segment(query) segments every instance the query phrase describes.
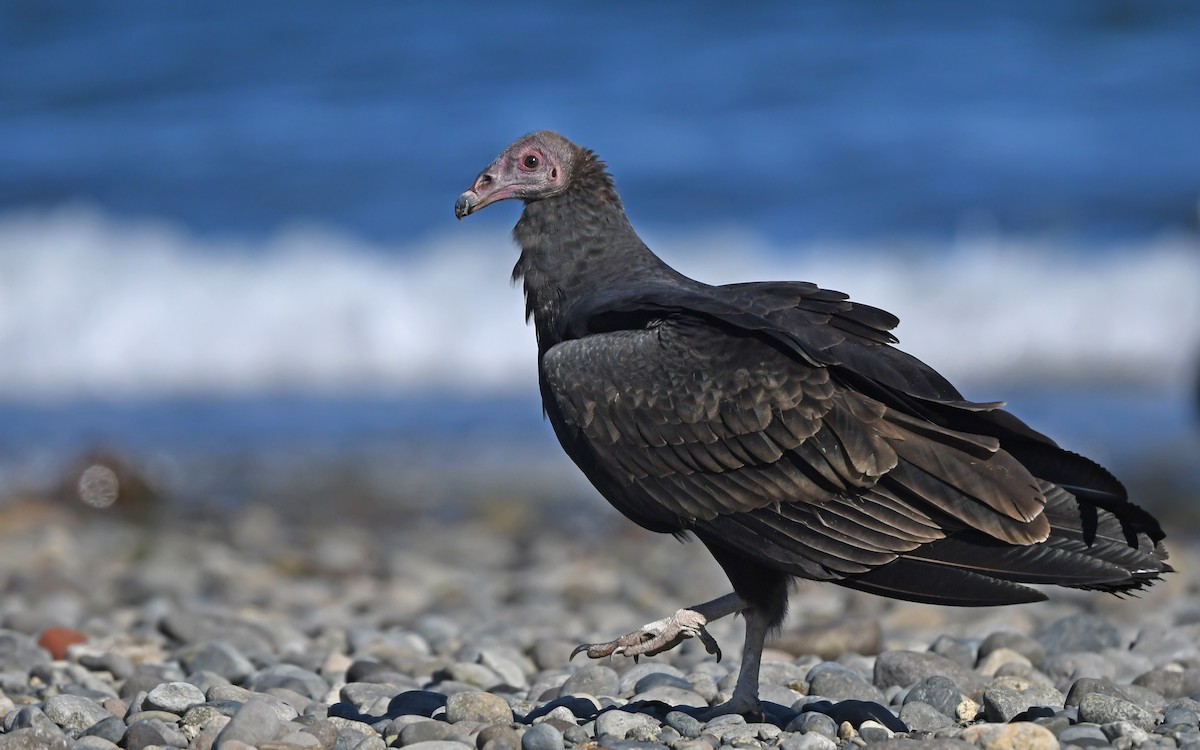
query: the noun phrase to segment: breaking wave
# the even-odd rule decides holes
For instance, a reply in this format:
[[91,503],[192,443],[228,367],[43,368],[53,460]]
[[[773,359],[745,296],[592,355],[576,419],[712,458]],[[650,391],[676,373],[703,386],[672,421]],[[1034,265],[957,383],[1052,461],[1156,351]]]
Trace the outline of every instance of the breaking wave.
[[[408,394],[434,389],[476,395],[533,390],[535,341],[523,321],[522,295],[507,282],[516,251],[497,225],[467,226],[405,246],[377,245],[323,228],[293,227],[258,242],[195,236],[163,223],[117,220],[79,207],[0,216],[0,399],[138,398],[202,394],[240,395],[282,392]],[[1193,237],[1169,237],[1098,249],[1064,246],[1051,240],[978,236],[943,245],[912,243],[773,245],[749,233],[724,230],[697,236],[647,232],[649,244],[684,273],[711,283],[776,278],[808,279],[899,315],[902,347],[967,385],[999,382],[1124,383],[1175,389],[1192,377],[1200,344],[1200,256]]]

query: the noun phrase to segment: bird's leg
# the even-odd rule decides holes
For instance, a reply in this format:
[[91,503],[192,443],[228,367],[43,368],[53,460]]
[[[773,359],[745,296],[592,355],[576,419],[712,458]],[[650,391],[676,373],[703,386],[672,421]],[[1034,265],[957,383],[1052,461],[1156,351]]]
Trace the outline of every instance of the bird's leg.
[[[731,593],[717,599],[676,611],[672,616],[649,623],[630,633],[608,642],[581,645],[572,652],[571,658],[583,651],[592,659],[619,654],[636,658],[642,655],[654,655],[673,648],[689,638],[698,637],[709,653],[721,658],[720,648],[705,628],[708,623],[744,609],[747,603],[735,593]],[[754,672],[754,684],[757,685],[757,663]]]
[[741,664],[738,677],[731,699],[717,706],[697,712],[697,717],[705,719],[726,714],[756,715],[761,716],[761,708],[758,695],[760,666],[766,636],[770,627],[769,615],[756,607],[743,607],[742,612],[746,625],[746,632]]

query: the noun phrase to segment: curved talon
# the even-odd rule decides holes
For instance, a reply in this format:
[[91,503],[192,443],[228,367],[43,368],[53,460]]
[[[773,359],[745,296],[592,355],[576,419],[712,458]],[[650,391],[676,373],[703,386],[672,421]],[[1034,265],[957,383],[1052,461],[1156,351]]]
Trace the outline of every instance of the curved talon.
[[698,630],[698,635],[707,652],[715,656],[718,663],[721,661],[723,655],[717,642],[702,625]]

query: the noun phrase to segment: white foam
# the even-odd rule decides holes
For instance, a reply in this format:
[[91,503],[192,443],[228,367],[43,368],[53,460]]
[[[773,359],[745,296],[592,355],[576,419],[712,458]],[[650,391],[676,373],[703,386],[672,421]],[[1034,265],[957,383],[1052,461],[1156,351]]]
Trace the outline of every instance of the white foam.
[[[445,234],[407,247],[374,246],[329,230],[296,227],[257,244],[198,238],[161,223],[116,221],[86,208],[0,216],[0,397],[7,399],[242,394],[290,391],[336,393],[461,389],[465,393],[530,391],[535,381],[533,333],[524,325],[521,295],[507,281],[516,253],[505,232],[459,224]],[[1049,378],[1070,383],[1117,379],[1174,389],[1191,377],[1200,340],[1200,252],[1185,238],[1167,238],[1094,253],[1058,248],[1047,241],[989,240],[901,249],[884,244],[774,248],[745,233],[725,231],[692,238],[660,233],[648,237],[652,246],[684,272],[709,282],[780,278],[809,279],[900,315],[903,346],[958,381],[971,382]]]

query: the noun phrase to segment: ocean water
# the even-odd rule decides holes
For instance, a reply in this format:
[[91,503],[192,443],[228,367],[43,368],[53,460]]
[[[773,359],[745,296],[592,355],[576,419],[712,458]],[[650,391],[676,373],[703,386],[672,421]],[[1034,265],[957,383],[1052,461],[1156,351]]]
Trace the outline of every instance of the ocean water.
[[1200,5],[1168,2],[957,3],[928,0],[894,6],[863,2],[765,3],[742,9],[719,3],[354,3],[76,3],[21,0],[0,4],[0,486],[42,484],[88,448],[104,444],[146,461],[185,462],[191,457],[364,452],[424,466],[455,463],[436,447],[470,445],[482,466],[505,466],[505,445],[525,461],[557,450],[537,408],[533,334],[523,323],[521,295],[507,281],[516,253],[507,236],[520,207],[501,204],[460,224],[452,220],[452,201],[505,144],[524,132],[549,126],[598,151],[609,163],[635,224],[654,249],[685,273],[712,283],[783,278],[811,280],[899,314],[901,345],[947,374],[973,398],[1000,401],[1071,446],[1121,462],[1192,446],[1200,344],[1200,87]]

